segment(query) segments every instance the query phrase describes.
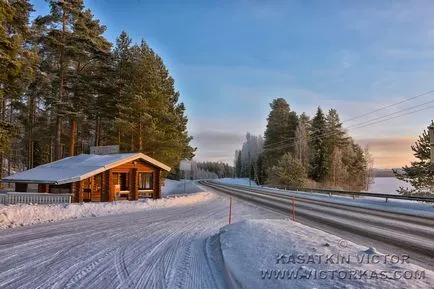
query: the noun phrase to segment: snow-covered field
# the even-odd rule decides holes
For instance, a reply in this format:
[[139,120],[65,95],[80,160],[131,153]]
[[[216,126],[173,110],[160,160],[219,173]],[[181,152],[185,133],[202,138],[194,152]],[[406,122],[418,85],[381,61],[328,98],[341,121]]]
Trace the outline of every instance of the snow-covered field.
[[7,205],[0,205],[0,229],[17,227],[31,225],[40,223],[61,221],[62,220],[102,216],[116,214],[129,213],[158,208],[173,207],[197,203],[201,201],[207,200],[212,197],[211,193],[203,192],[186,196],[182,196],[167,198],[156,200],[148,199],[136,201],[120,201],[112,203],[54,204],[56,205],[21,204]]
[[374,178],[374,183],[370,184],[369,191],[370,192],[380,193],[391,194],[398,194],[396,190],[398,190],[400,186],[401,187],[406,188],[411,188],[411,186],[409,183],[405,182],[393,177],[378,177]]
[[221,229],[218,240],[214,241],[215,246],[220,246],[227,275],[231,281],[230,288],[399,288],[432,288],[434,280],[434,272],[412,264],[411,256],[398,254],[389,256],[376,251],[375,248],[367,248],[341,239],[333,235],[296,223],[285,220],[251,220],[239,222]]
[[158,208],[169,207],[192,204],[207,200],[212,197],[212,194],[204,192],[196,193],[200,191],[192,182],[187,183],[186,189],[186,193],[191,195],[183,195],[184,191],[183,189],[184,185],[181,181],[166,180],[162,191],[164,198],[158,200],[146,199],[135,201],[120,201],[112,203],[102,202],[103,203],[63,204],[48,205],[28,204],[0,205],[0,229],[18,227],[48,222],[54,222],[62,220],[102,216],[116,214],[129,213]]

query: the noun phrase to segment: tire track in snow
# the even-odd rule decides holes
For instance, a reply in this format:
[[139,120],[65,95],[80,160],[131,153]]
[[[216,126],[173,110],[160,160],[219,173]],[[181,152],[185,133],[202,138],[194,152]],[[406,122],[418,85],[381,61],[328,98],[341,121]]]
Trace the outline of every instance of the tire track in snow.
[[[7,266],[0,262],[0,288],[51,288],[167,288],[171,289],[188,288],[196,289],[211,288],[223,288],[219,271],[214,269],[215,265],[206,252],[206,241],[208,237],[217,233],[220,227],[227,224],[228,201],[226,197],[218,196],[209,201],[169,208],[162,208],[127,214],[73,220],[30,227],[12,229],[0,232],[0,254],[7,262]],[[281,215],[240,203],[234,202],[234,221],[249,218],[273,217]],[[44,261],[44,267],[39,266]]]
[[75,272],[73,276],[67,281],[64,287],[65,288],[71,288],[93,271],[106,259],[110,256],[114,254],[114,252],[112,251],[106,251],[101,257],[93,259],[82,269]]
[[132,288],[133,286],[132,279],[131,281],[130,275],[127,269],[124,257],[125,253],[125,247],[121,248],[118,248],[118,249],[115,255],[115,265],[117,276],[120,281],[118,288]]

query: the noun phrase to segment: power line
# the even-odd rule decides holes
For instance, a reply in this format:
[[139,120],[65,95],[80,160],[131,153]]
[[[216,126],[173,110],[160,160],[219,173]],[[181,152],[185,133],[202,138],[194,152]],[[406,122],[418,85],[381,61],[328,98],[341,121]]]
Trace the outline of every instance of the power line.
[[413,111],[403,114],[389,118],[375,122],[364,125],[358,127],[350,128],[353,129],[360,128],[372,125],[386,121],[397,118],[407,115],[408,115],[425,110],[427,110],[431,108],[434,108],[434,105],[427,107],[417,110]]
[[366,113],[353,117],[349,119],[344,120],[343,122],[346,122],[361,118],[361,117],[372,114],[379,111],[395,106],[409,101],[426,95],[430,94],[434,92],[434,89],[417,95],[391,104],[374,110],[370,112]]
[[365,124],[365,123],[369,123],[373,121],[397,114],[401,112],[404,112],[419,107],[429,104],[434,103],[434,100],[433,100],[420,104],[403,109],[390,114],[374,118],[363,122],[354,124],[347,127],[347,129],[351,129],[353,127]]

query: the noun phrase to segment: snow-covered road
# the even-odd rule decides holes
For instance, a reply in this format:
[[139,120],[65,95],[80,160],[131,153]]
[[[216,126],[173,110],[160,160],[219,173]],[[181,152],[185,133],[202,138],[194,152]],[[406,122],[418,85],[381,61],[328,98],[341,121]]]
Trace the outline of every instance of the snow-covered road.
[[[0,288],[203,288],[218,288],[227,287],[221,274],[216,274],[206,250],[206,240],[228,222],[228,198],[217,196],[200,203],[168,208],[161,208],[139,212],[72,220],[49,224],[42,224],[26,227],[0,231]],[[233,220],[238,221],[254,218],[283,218],[283,215],[246,203],[234,201]]]
[[368,206],[366,202],[347,198],[331,198],[323,196],[319,196],[298,192],[290,192],[272,189],[254,188],[243,186],[224,185],[211,182],[204,182],[205,185],[264,206],[280,211],[289,215],[292,213],[292,199],[296,200],[295,213],[297,221],[307,226],[325,231],[365,246],[379,248],[382,252],[394,253],[398,252],[411,255],[413,262],[432,270],[433,266],[434,242],[434,211],[432,205],[425,204],[395,203],[390,202],[379,204],[374,202]]

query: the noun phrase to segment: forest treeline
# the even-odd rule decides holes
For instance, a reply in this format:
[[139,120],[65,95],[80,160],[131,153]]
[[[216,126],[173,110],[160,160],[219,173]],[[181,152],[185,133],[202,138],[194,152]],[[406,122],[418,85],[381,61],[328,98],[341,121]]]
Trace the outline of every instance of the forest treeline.
[[227,164],[228,163],[213,161],[208,161],[200,162],[192,160],[190,161],[191,169],[190,171],[181,171],[177,168],[172,174],[167,177],[178,180],[183,179],[195,179],[193,180],[202,179],[206,179],[229,178],[233,178],[235,174],[234,171],[234,167]]
[[291,109],[285,98],[277,98],[270,104],[271,110],[267,119],[267,125],[264,137],[248,134],[241,150],[235,152],[235,169],[237,177],[248,177],[260,184],[265,184],[300,187],[319,187],[352,190],[366,190],[372,178],[372,159],[367,148],[362,148],[345,132],[336,109],[330,109],[326,114],[319,106],[313,119],[304,113],[299,115]]
[[122,32],[113,45],[104,37],[105,27],[84,5],[82,0],[47,1],[51,10],[48,15],[37,16],[30,24],[29,16],[34,7],[26,0],[0,1],[0,163],[5,165],[9,171],[30,168],[68,156],[88,152],[90,146],[119,144],[121,152],[142,152],[171,166],[177,165],[181,159],[193,157],[195,149],[190,146],[184,104],[179,101],[180,94],[175,90],[174,81],[162,60],[144,41],[134,44],[126,32]]

